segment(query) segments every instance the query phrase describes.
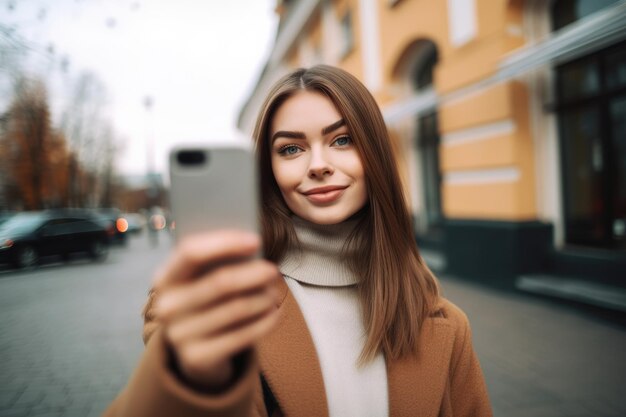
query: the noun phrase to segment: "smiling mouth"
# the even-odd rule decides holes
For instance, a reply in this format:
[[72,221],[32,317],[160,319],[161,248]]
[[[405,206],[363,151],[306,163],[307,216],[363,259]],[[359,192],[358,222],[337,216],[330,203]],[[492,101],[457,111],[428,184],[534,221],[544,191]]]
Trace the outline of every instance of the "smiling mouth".
[[314,203],[321,204],[325,204],[330,203],[338,199],[344,192],[347,187],[329,186],[331,187],[322,187],[313,189],[303,193],[308,200]]

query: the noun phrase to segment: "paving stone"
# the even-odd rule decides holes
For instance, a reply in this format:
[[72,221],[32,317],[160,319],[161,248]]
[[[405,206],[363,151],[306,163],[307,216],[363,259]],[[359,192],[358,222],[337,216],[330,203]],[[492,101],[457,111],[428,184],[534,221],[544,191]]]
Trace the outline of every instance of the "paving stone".
[[72,401],[67,392],[57,389],[46,390],[44,397],[41,402],[41,405],[46,407],[53,408],[64,408],[70,405]]
[[45,392],[40,389],[34,389],[29,387],[21,393],[17,398],[14,404],[14,406],[18,408],[23,407],[31,407],[40,404],[45,396]]
[[10,408],[12,409],[0,410],[0,417],[28,417],[28,409],[24,408]]
[[609,416],[626,415],[626,400],[623,394],[626,383],[626,330],[617,324],[619,317],[612,321],[610,317],[601,320],[587,312],[575,309],[556,301],[510,292],[505,292],[452,277],[443,277],[441,281],[446,296],[465,311],[469,318],[472,328],[474,346],[481,363],[496,416]]
[[7,409],[13,405],[23,390],[21,387],[16,387],[12,389],[4,389],[0,390],[0,409]]
[[[0,271],[0,373],[0,417],[98,417],[125,385],[142,352],[140,312],[152,279],[153,269],[166,258],[168,248],[165,244],[153,250],[141,236],[124,248],[113,248],[110,258],[102,264],[78,262],[48,266],[29,272]],[[450,277],[442,277],[441,282],[446,296],[465,311],[472,326],[474,346],[481,362],[496,417],[621,417],[626,416],[626,397],[623,393],[626,386],[626,331],[622,327],[559,303],[522,294],[504,292]]]

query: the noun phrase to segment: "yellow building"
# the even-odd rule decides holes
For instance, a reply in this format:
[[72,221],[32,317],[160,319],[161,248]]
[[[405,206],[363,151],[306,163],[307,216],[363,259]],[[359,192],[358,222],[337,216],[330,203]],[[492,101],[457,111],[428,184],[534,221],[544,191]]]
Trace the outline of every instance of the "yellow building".
[[276,9],[280,19],[275,44],[253,93],[240,112],[239,129],[250,133],[259,107],[270,84],[291,69],[325,63],[342,67],[361,79],[378,100],[397,147],[407,191],[410,196],[418,241],[431,266],[447,273],[559,293],[571,279],[587,278],[588,287],[580,289],[579,297],[589,297],[591,284],[602,283],[626,287],[626,23],[626,0],[278,0]]

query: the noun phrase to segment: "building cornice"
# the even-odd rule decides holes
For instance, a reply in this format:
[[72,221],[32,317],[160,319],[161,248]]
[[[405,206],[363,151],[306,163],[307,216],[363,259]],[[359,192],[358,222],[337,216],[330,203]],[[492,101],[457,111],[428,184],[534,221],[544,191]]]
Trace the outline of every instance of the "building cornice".
[[322,0],[301,0],[293,3],[293,9],[288,12],[282,27],[277,36],[276,42],[268,61],[269,66],[272,67],[283,61],[288,52],[297,40],[303,29]]
[[249,112],[256,111],[255,106],[259,106],[262,99],[259,95],[264,96],[267,92],[268,88],[286,71],[283,63],[287,54],[296,42],[306,25],[322,2],[322,0],[301,0],[293,3],[293,9],[286,12],[283,22],[280,23],[279,28],[273,48],[254,89],[242,107],[239,113],[237,125],[239,129],[245,133],[250,130],[252,121],[254,118]]
[[557,65],[592,53],[626,39],[626,1],[621,1],[552,33],[541,41],[517,49],[504,58],[499,65],[498,76],[503,79],[511,78],[547,64]]
[[440,95],[433,91],[419,93],[385,107],[383,113],[387,123],[393,124],[405,118],[434,109],[444,103],[463,98],[496,85],[516,78],[546,65],[557,65],[592,53],[626,39],[626,26],[622,23],[626,21],[626,0],[624,0],[565,27],[534,43],[517,49],[508,54],[499,62],[496,72],[489,77],[451,92]]

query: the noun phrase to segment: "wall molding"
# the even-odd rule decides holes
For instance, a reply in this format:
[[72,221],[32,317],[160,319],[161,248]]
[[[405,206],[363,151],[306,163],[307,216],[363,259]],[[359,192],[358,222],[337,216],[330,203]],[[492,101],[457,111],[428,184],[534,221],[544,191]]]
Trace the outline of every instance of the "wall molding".
[[505,168],[501,168],[478,170],[473,170],[453,171],[444,173],[443,178],[444,185],[476,185],[485,184],[510,183],[518,181],[521,177],[521,173],[519,169],[514,167],[507,167]]
[[622,23],[626,21],[626,1],[621,1],[545,37],[532,44],[518,48],[501,59],[498,65],[497,70],[493,75],[443,95],[435,94],[428,95],[416,94],[405,99],[389,105],[382,110],[386,123],[393,124],[404,118],[413,116],[419,113],[431,111],[442,105],[466,100],[479,93],[498,84],[523,76],[537,69],[544,68],[549,65],[556,65],[599,50],[626,39],[626,26]]
[[516,129],[516,125],[514,121],[510,119],[500,121],[481,125],[459,130],[442,135],[441,140],[442,144],[450,147],[467,143],[477,142],[491,139],[500,136],[514,133]]

